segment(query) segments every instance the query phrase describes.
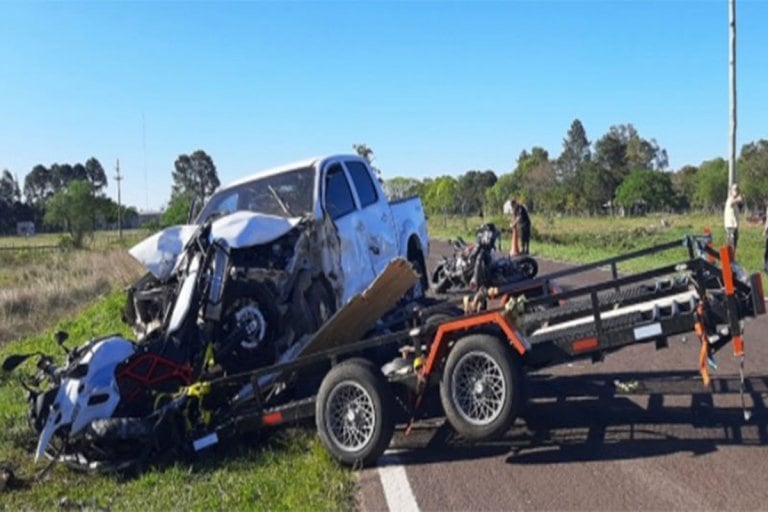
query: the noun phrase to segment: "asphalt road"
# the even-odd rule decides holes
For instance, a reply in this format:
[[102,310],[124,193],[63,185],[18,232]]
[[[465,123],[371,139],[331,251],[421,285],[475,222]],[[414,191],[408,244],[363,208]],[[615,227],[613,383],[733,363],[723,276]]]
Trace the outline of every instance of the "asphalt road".
[[[753,416],[745,422],[738,393],[723,395],[697,393],[682,395],[660,394],[617,397],[612,386],[596,387],[589,384],[637,377],[696,373],[699,343],[692,336],[670,339],[669,348],[656,350],[652,343],[634,346],[609,355],[602,363],[580,360],[529,374],[531,400],[511,430],[499,441],[475,445],[464,445],[440,420],[420,428],[407,438],[398,432],[389,451],[379,462],[379,467],[361,471],[358,508],[369,511],[414,509],[433,510],[768,510],[768,414],[763,393],[747,394],[747,404]],[[768,374],[768,314],[746,325],[746,374]],[[719,368],[712,377],[738,374],[738,361],[727,347],[716,356]],[[607,272],[595,271],[561,282],[572,286],[607,279]],[[564,268],[563,264],[540,261],[540,274]],[[437,242],[432,246],[433,256],[447,251],[447,245]]]

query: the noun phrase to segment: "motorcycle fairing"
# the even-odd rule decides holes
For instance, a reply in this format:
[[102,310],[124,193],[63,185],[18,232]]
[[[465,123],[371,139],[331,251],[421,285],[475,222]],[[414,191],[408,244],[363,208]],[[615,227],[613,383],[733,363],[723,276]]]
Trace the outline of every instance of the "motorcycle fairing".
[[116,367],[135,352],[134,344],[120,337],[113,337],[99,342],[88,348],[78,362],[78,366],[86,365],[87,370],[82,377],[76,378],[64,377],[52,404],[40,435],[35,455],[35,463],[44,454],[53,436],[63,427],[69,427],[69,435],[76,434],[94,420],[110,418],[121,399],[115,376]]

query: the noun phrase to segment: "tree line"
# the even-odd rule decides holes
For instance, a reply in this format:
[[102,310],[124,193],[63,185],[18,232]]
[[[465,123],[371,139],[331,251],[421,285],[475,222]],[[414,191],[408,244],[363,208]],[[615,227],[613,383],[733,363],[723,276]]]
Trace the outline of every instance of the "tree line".
[[[544,213],[603,214],[634,210],[657,211],[720,210],[727,195],[727,162],[719,157],[673,171],[669,170],[667,152],[655,140],[642,137],[632,124],[614,125],[594,143],[590,142],[580,120],[574,119],[564,138],[560,154],[553,158],[542,146],[521,151],[512,171],[499,174],[492,170],[470,170],[457,177],[447,175],[423,179],[396,177],[383,182],[388,194],[392,199],[420,195],[428,214],[499,214],[506,199],[517,196],[532,210]],[[5,169],[0,176],[0,234],[14,234],[17,222],[28,221],[56,230],[67,230],[77,246],[95,226],[117,223],[118,206],[103,193],[108,184],[106,173],[98,160],[92,157],[83,164],[36,165],[25,178],[22,190],[13,174]],[[189,154],[181,154],[174,163],[171,195],[160,224],[164,226],[186,222],[193,198],[208,199],[220,185],[213,159],[202,149]],[[737,164],[739,185],[749,208],[762,208],[768,201],[768,140],[761,139],[743,146]],[[352,146],[357,153],[372,162],[373,150],[363,143]],[[138,215],[134,207],[122,207],[122,219]]]
[[[118,221],[118,205],[104,193],[109,181],[102,165],[96,158],[92,157],[83,164],[53,164],[48,167],[38,163],[26,176],[23,183],[23,193],[17,178],[7,169],[0,174],[0,234],[15,234],[18,222],[33,222],[37,230],[66,231],[70,236],[69,242],[76,247],[82,246],[85,237],[97,227],[114,226]],[[172,174],[173,186],[169,207],[164,214],[163,224],[185,223],[192,197],[208,198],[219,185],[216,169],[211,157],[199,149],[190,155],[182,154],[176,160]],[[124,224],[139,216],[135,207],[122,205],[119,212]]]
[[[92,157],[84,163],[64,164],[54,163],[49,168],[39,163],[28,173],[23,182],[23,192],[15,176],[6,169],[0,177],[0,234],[15,234],[18,222],[33,222],[38,230],[45,228],[52,231],[65,230],[70,233],[74,244],[81,245],[85,232],[99,225],[115,223],[117,219],[117,204],[104,193],[108,181],[102,165],[96,158]],[[124,208],[124,217],[138,214],[134,208]]]
[[[531,211],[585,215],[646,211],[688,211],[692,210],[719,211],[727,196],[728,181],[727,162],[722,158],[707,160],[697,166],[687,165],[676,171],[669,170],[667,152],[655,140],[642,137],[631,123],[613,126],[595,142],[591,143],[580,120],[574,119],[564,138],[560,154],[554,157],[538,145],[519,154],[514,169],[500,175],[492,170],[471,170],[457,177],[447,175],[422,180],[399,177],[386,180],[385,187],[392,198],[420,195],[428,213],[475,215],[500,213],[503,203],[510,197],[521,198]],[[737,164],[738,178],[747,206],[754,208],[761,207],[768,202],[768,139],[743,145]]]

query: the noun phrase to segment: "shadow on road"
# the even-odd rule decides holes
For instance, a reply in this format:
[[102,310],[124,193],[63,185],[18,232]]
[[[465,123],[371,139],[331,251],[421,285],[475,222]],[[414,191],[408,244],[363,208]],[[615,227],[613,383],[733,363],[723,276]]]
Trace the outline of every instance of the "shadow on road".
[[[745,422],[738,391],[738,378],[713,379],[713,389],[726,394],[705,393],[695,373],[645,372],[580,375],[571,377],[543,375],[533,376],[528,387],[529,402],[514,426],[501,440],[470,444],[458,437],[447,424],[415,433],[411,437],[397,436],[393,446],[402,450],[397,456],[397,464],[420,464],[505,456],[509,464],[544,464],[645,458],[677,453],[687,453],[697,456],[713,452],[726,445],[768,445],[768,413],[764,401],[768,378],[750,379],[747,384],[746,402],[752,418]],[[628,386],[641,394],[628,396],[617,393],[617,382],[620,387]]]

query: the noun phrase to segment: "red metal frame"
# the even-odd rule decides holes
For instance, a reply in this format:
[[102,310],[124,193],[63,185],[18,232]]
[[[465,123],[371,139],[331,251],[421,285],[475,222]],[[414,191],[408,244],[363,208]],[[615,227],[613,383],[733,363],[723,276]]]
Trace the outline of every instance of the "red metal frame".
[[510,325],[510,321],[499,312],[496,311],[473,316],[462,318],[444,323],[439,326],[435,334],[434,341],[432,342],[426,362],[421,371],[421,376],[425,379],[429,377],[443,353],[448,341],[448,335],[459,331],[463,331],[477,326],[494,324],[500,327],[506,336],[508,341],[517,351],[520,355],[524,355],[529,348],[527,343],[520,339],[514,327]]
[[[133,357],[121,368],[115,373],[118,385],[128,382],[135,387],[126,398],[129,401],[135,400],[145,390],[174,379],[178,380],[184,385],[189,385],[192,381],[193,368],[188,364],[180,364],[157,354],[147,352]],[[145,369],[137,370],[142,365],[147,365]]]
[[[732,301],[735,294],[734,280],[731,265],[733,258],[733,251],[732,247],[727,245],[720,248],[721,269],[726,296]],[[744,356],[744,341],[739,331],[732,333],[734,356]]]

